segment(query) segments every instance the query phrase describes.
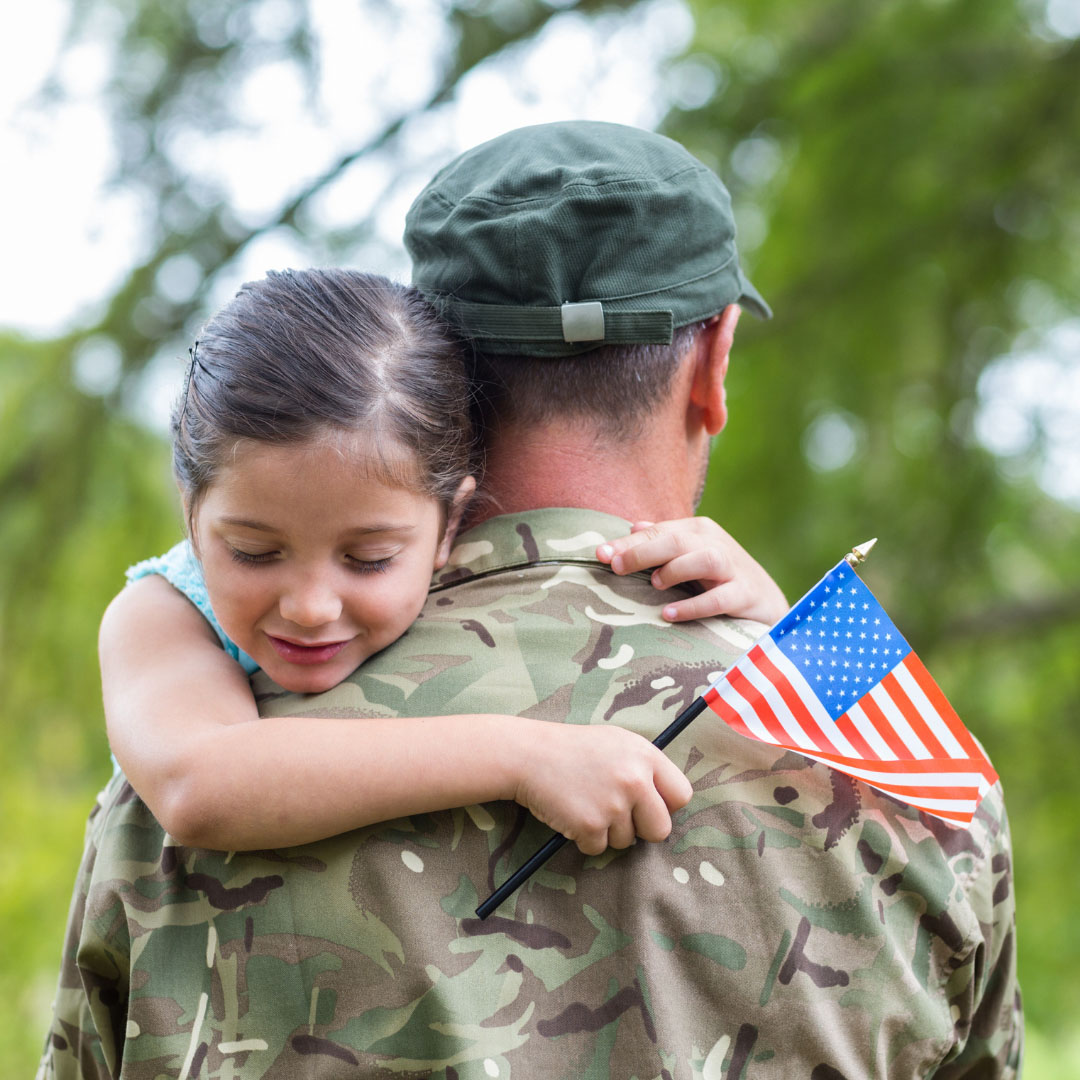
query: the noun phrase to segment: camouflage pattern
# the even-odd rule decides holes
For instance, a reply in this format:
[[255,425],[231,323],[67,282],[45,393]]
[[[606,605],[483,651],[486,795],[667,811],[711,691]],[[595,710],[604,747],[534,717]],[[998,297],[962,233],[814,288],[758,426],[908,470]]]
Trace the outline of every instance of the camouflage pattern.
[[[807,759],[741,738],[707,712],[671,745],[670,754],[694,782],[695,794],[668,841],[586,859],[568,846],[486,922],[473,917],[476,905],[544,840],[548,832],[514,804],[490,804],[403,819],[291,850],[228,854],[175,846],[120,775],[105,789],[91,819],[71,916],[53,1024],[39,1078],[218,1078],[229,1080],[360,1077],[737,1080],[1017,1076],[1021,1037],[1009,839],[1000,788],[988,794],[969,830],[951,828]],[[663,601],[644,576],[620,579],[592,558],[596,543],[627,531],[625,522],[581,510],[552,510],[493,519],[462,536],[417,625],[338,688],[312,699],[286,695],[259,675],[254,682],[264,714],[375,716],[497,710],[570,723],[619,724],[653,737],[762,631],[756,624],[721,619],[671,627],[657,617]]]

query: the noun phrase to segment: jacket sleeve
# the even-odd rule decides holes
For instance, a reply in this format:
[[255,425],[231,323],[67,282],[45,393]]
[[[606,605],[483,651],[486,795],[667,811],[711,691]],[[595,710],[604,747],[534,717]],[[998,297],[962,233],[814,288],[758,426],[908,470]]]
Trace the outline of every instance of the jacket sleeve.
[[122,903],[112,884],[97,881],[98,845],[108,822],[109,810],[129,786],[120,775],[102,792],[88,822],[83,853],[70,906],[52,1018],[36,1080],[115,1080],[120,1071],[120,1058],[126,1026],[129,941]]
[[1023,1018],[1021,996],[1017,979],[1015,905],[1012,875],[1012,852],[1007,817],[998,787],[995,800],[985,799],[983,807],[998,815],[988,853],[973,870],[969,898],[981,932],[964,963],[957,968],[947,987],[958,1039],[933,1076],[938,1080],[959,1080],[965,1078],[984,1080],[1014,1080],[1019,1075],[1023,1040]]

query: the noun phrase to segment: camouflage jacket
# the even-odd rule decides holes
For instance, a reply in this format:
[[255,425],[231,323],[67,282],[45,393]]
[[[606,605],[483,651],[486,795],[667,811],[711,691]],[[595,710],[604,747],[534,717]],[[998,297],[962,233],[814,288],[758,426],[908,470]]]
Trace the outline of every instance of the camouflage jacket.
[[[585,859],[569,845],[485,922],[473,909],[549,835],[514,803],[497,803],[402,819],[294,849],[230,854],[179,847],[165,835],[121,775],[106,788],[90,821],[41,1078],[312,1078],[365,1077],[805,1080],[1016,1075],[1021,1037],[1008,831],[999,788],[987,795],[970,830],[952,829],[805,758],[741,738],[707,712],[668,750],[696,791],[667,841]],[[763,630],[757,624],[721,619],[671,626],[657,618],[663,601],[644,575],[621,579],[593,559],[595,544],[627,530],[618,519],[580,510],[551,510],[494,519],[462,535],[419,620],[407,634],[330,693],[305,699],[287,695],[257,674],[254,683],[263,714],[370,716],[503,711],[569,723],[619,724],[653,737]]]

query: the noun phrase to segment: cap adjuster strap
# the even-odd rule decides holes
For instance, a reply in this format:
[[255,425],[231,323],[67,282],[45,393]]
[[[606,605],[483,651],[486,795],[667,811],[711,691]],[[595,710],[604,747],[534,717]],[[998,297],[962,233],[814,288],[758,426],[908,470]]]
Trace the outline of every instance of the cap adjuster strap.
[[601,302],[583,302],[561,304],[562,335],[564,341],[570,343],[584,341],[603,341],[605,334],[605,320],[603,306]]
[[529,342],[594,342],[606,344],[670,344],[673,336],[673,313],[669,310],[639,311],[614,311],[605,307],[601,301],[566,303],[556,307],[519,307],[458,301],[451,297],[443,297],[437,302],[445,317],[461,326],[472,339]]

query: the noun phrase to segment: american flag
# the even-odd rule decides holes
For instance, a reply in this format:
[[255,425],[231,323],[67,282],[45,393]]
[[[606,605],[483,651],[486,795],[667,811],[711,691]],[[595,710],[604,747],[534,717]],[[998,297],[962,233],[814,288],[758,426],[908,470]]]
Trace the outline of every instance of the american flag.
[[997,774],[920,660],[849,564],[842,560],[730,669],[713,682],[703,698],[739,734],[787,748],[824,763],[920,809],[954,823],[969,824],[984,793],[997,779]]

